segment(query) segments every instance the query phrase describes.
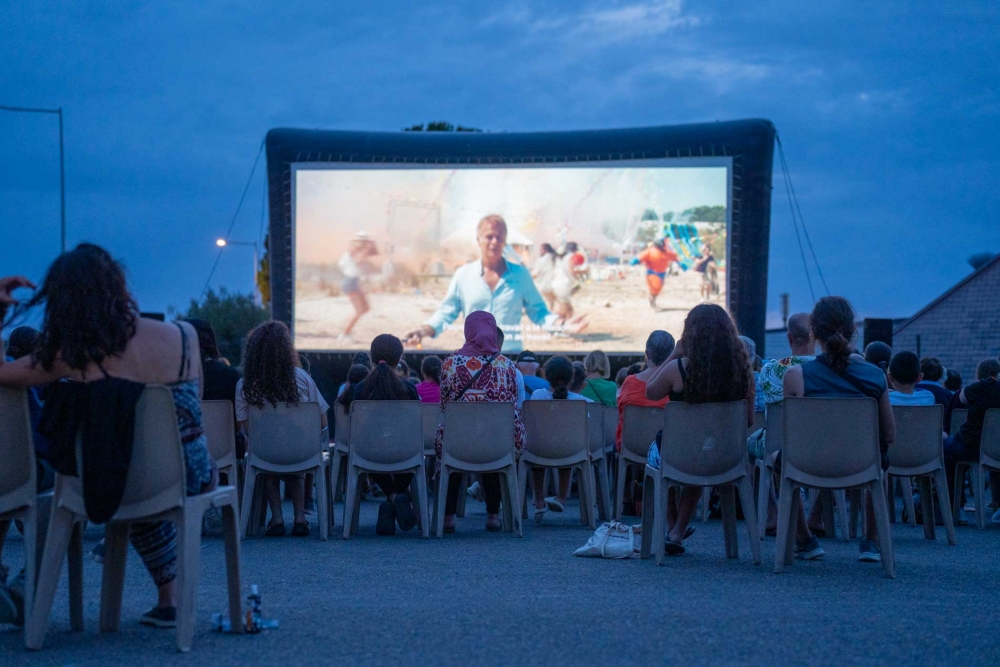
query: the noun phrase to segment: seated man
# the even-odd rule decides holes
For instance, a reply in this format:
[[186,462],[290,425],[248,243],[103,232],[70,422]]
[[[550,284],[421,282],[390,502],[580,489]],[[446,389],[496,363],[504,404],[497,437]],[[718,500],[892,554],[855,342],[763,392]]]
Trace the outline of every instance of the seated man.
[[532,352],[528,350],[523,350],[516,358],[516,368],[522,374],[522,378],[524,382],[525,393],[529,396],[536,390],[550,387],[549,383],[545,380],[537,376],[537,372],[540,365],[537,356]]
[[916,388],[924,377],[920,370],[920,362],[915,353],[904,351],[896,354],[892,357],[888,369],[888,379],[891,388],[889,394],[890,404],[894,406],[929,406],[935,404],[935,396],[930,391]]
[[926,357],[920,360],[920,370],[924,379],[917,383],[916,388],[926,390],[933,394],[935,399],[935,403],[947,407],[953,396],[953,392],[943,386],[943,382],[945,375],[945,370],[939,359],[932,357]]

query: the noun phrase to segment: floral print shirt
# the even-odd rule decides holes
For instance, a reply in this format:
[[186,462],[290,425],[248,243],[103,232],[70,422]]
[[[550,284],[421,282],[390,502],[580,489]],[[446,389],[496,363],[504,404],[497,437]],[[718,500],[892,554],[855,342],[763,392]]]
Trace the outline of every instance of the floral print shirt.
[[815,356],[792,356],[779,359],[773,359],[766,362],[759,373],[758,396],[763,396],[765,406],[781,402],[783,398],[783,379],[786,372],[789,368],[814,360]]

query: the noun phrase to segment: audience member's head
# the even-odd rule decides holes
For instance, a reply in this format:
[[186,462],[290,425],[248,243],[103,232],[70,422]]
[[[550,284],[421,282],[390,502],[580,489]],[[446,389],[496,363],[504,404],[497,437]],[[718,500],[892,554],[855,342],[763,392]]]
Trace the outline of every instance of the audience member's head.
[[441,380],[442,361],[441,358],[435,355],[431,355],[424,358],[421,363],[421,373],[424,381],[429,381],[439,385]]
[[925,381],[940,383],[944,375],[945,370],[939,359],[932,357],[926,357],[920,360],[920,369]]
[[957,392],[961,390],[963,385],[963,380],[961,374],[957,371],[949,368],[946,372],[946,378],[944,382],[945,388],[953,392]]
[[280,402],[288,404],[298,404],[299,396],[295,373],[295,369],[298,364],[298,356],[292,344],[291,336],[287,326],[283,322],[272,320],[258,325],[248,334],[244,344],[243,360],[244,364],[243,389],[244,396],[250,405],[263,409],[266,402],[273,406]]
[[686,317],[682,337],[683,353],[688,362],[684,386],[684,400],[690,403],[721,402],[748,398],[754,382],[746,347],[739,337],[734,323],[729,315],[721,306],[714,304],[700,304],[691,310]]
[[498,326],[496,329],[496,337],[497,347],[502,353],[503,346],[505,339],[505,335],[502,329]]
[[203,361],[220,357],[219,353],[216,334],[211,324],[206,320],[199,318],[187,318],[186,320],[195,330],[198,336],[198,340],[202,358]]
[[739,338],[745,349],[751,365],[751,367],[756,356],[756,344],[754,340],[744,335],[740,335]]
[[373,365],[371,357],[369,353],[365,351],[360,351],[355,353],[352,359],[352,365],[363,365],[370,371]]
[[886,372],[892,357],[892,351],[890,346],[883,342],[878,341],[874,341],[865,347],[864,354],[865,361],[879,367],[884,372]]
[[370,372],[369,368],[361,364],[353,364],[350,368],[348,372],[346,384],[343,391],[338,398],[338,402],[346,408],[348,408],[354,397],[354,386],[365,380]]
[[888,366],[888,378],[893,387],[899,390],[905,389],[912,390],[913,386],[922,380],[923,376],[920,371],[920,361],[914,352],[904,351],[894,354]]
[[550,383],[552,394],[554,399],[563,399],[567,398],[570,390],[570,386],[573,380],[574,371],[572,362],[566,356],[554,356],[545,364],[545,379]]
[[33,353],[40,339],[40,332],[32,327],[28,326],[20,326],[11,331],[6,350],[6,354],[15,359],[19,359]]
[[518,356],[516,362],[516,367],[521,371],[523,375],[532,376],[536,376],[539,368],[539,362],[537,356],[532,352],[528,350],[523,350]]
[[810,327],[810,315],[807,313],[796,313],[789,317],[786,325],[787,329],[787,338],[792,354],[796,356],[811,356],[815,355],[815,348],[816,342]]
[[403,345],[400,339],[390,334],[382,334],[375,337],[371,343],[370,352],[374,366],[372,371],[368,375],[355,398],[362,400],[391,400],[406,399],[412,397],[412,385],[398,373],[397,369],[403,354]]
[[654,330],[647,339],[645,349],[646,360],[649,367],[657,367],[664,363],[673,351],[675,344],[675,340],[671,334],[662,330]]
[[635,375],[643,371],[646,367],[643,362],[635,362],[629,365],[626,370],[626,375],[628,376]]
[[996,379],[1000,373],[1000,361],[994,358],[990,358],[980,362],[977,367],[977,380]]
[[580,393],[585,387],[587,379],[587,372],[584,363],[580,361],[573,361],[573,379],[570,385],[570,391],[574,393]]
[[41,287],[26,305],[26,309],[45,303],[45,314],[38,344],[33,354],[45,370],[51,370],[57,356],[72,369],[83,372],[90,364],[100,364],[105,358],[122,353],[135,333],[139,316],[138,306],[128,290],[124,269],[105,249],[92,244],[84,243],[59,256],[51,265]]
[[311,364],[310,360],[306,356],[299,354],[298,357],[299,365],[307,374],[311,375]]
[[396,371],[399,376],[404,379],[409,378],[410,374],[410,369],[406,361],[401,358],[396,365]]
[[849,302],[841,297],[828,296],[820,299],[816,304],[810,316],[810,327],[814,337],[821,346],[833,369],[838,373],[842,373],[846,368],[852,351],[851,344],[856,330],[854,309]]
[[596,350],[587,354],[583,361],[588,377],[599,377],[605,379],[609,379],[611,368],[610,361],[606,353],[601,350]]
[[629,374],[628,367],[622,367],[616,374],[615,379],[615,383],[620,390],[622,385]]

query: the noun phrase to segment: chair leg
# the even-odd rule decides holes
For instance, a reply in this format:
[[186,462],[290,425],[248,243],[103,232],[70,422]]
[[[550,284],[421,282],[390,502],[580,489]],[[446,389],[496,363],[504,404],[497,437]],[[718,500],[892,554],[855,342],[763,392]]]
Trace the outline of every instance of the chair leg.
[[759,476],[756,519],[757,517],[757,534],[758,540],[764,540],[766,536],[767,513],[768,509],[770,492],[772,481],[772,475],[769,468],[758,465],[757,467],[760,472]]
[[720,499],[720,507],[722,519],[726,557],[731,559],[739,557],[735,504],[735,493],[733,485],[718,486],[718,491]]
[[667,531],[667,515],[666,506],[668,501],[670,487],[663,479],[660,471],[656,470],[653,477],[653,492],[652,503],[649,502],[649,498],[644,495],[643,504],[643,518],[648,510],[653,514],[651,518],[653,527],[652,536],[652,548],[658,565],[662,566],[665,559],[665,543]]
[[508,501],[508,505],[510,509],[511,525],[519,537],[523,537],[523,522],[516,509],[523,505],[520,494],[523,491],[519,485],[517,469],[513,464],[506,468],[505,474],[509,497]]
[[775,548],[775,573],[780,574],[783,570],[787,560],[790,565],[791,563],[787,555],[789,543],[794,547],[794,524],[795,518],[794,513],[798,492],[794,484],[786,478],[782,478],[780,484],[780,492],[778,500],[778,513]]
[[80,632],[84,631],[83,603],[83,529],[84,525],[82,521],[78,521],[73,526],[68,547],[69,600],[70,623],[72,632]]
[[125,571],[130,525],[123,522],[114,522],[107,524],[105,531],[105,553],[102,571],[101,600],[99,628],[100,632],[118,632],[120,625],[122,598],[124,589]]
[[593,469],[589,461],[585,461],[578,468],[580,477],[578,485],[581,510],[581,522],[592,530],[596,529],[594,495],[595,497],[595,483],[593,477]]
[[414,483],[416,487],[416,492],[415,496],[418,504],[418,514],[420,521],[421,535],[424,540],[429,538],[430,525],[428,507],[427,479],[425,470],[422,465],[413,475]]
[[858,529],[859,515],[861,511],[861,502],[862,492],[858,489],[850,489],[849,524],[849,535],[850,539],[856,539],[858,536]]
[[[923,510],[923,526],[925,539],[931,540],[935,540],[935,520],[934,503],[931,490],[931,481],[929,477],[923,476],[917,479]],[[911,507],[907,509],[910,518],[915,520],[912,507],[912,491],[911,494]]]
[[[654,517],[658,511],[662,511],[654,502],[644,506],[641,519],[642,532],[641,537],[640,558],[647,559],[651,556],[653,543],[654,521]],[[644,473],[643,488],[643,494],[644,498],[655,498],[654,476]]]
[[319,526],[319,537],[322,542],[328,540],[330,524],[329,507],[327,495],[329,492],[327,485],[327,480],[325,466],[322,464],[315,469],[314,480],[316,495],[315,501],[317,510],[317,518]]
[[[178,558],[180,562],[177,580],[178,596],[177,619],[177,649],[182,652],[190,651],[193,641],[196,617],[196,601],[200,564],[201,530],[201,516],[194,512],[184,511],[177,523],[178,537]],[[236,623],[238,619],[231,619],[231,622]]]
[[252,515],[254,514],[254,494],[257,478],[257,471],[255,467],[248,465],[245,474],[243,499],[240,511],[240,535],[241,539],[246,539]]
[[444,522],[444,516],[446,501],[446,496],[450,473],[450,469],[442,464],[440,468],[440,473],[438,481],[438,486],[435,503],[435,516],[434,525],[436,533],[436,537],[440,540],[443,536]]
[[24,634],[26,648],[36,650],[41,650],[48,627],[52,605],[61,573],[63,561],[67,554],[67,550],[77,517],[67,510],[54,504],[48,528],[34,594],[34,601],[30,614],[26,616],[26,621]]
[[889,520],[887,502],[884,487],[881,480],[869,483],[868,488],[872,498],[881,554],[881,559],[886,578],[895,578],[895,569],[894,556],[892,544],[891,527]]
[[330,492],[334,501],[341,499],[341,491],[340,487],[341,477],[341,464],[343,457],[342,453],[335,450],[331,457],[330,466]]
[[832,493],[835,500],[836,508],[836,516],[838,520],[838,528],[840,535],[841,541],[848,542],[849,538],[848,514],[846,494],[844,490],[837,490]]
[[965,467],[963,463],[957,462],[955,466],[954,476],[952,490],[952,506],[953,522],[957,524],[960,517],[962,490],[964,486],[964,471]]
[[239,634],[243,633],[243,625],[241,621],[242,612],[241,567],[239,529],[239,518],[238,505],[228,503],[221,508],[222,513],[225,547],[226,572],[227,576],[229,614],[231,621],[231,632]]
[[29,618],[33,607],[34,593],[36,585],[38,516],[39,510],[37,506],[32,506],[23,514],[24,534],[25,572],[24,606],[23,613],[25,618]]
[[739,493],[744,515],[744,521],[747,527],[753,562],[755,565],[760,563],[761,559],[760,552],[760,544],[758,522],[762,523],[766,523],[766,515],[763,521],[756,514],[753,499],[753,488],[751,480],[746,477],[744,477],[737,481],[737,488]]
[[347,471],[346,489],[344,498],[343,531],[343,539],[348,540],[352,534],[356,534],[357,528],[355,524],[355,505],[360,504],[359,493],[359,479],[360,471],[349,464]]
[[466,515],[466,506],[468,497],[467,490],[470,485],[470,477],[469,473],[463,473],[461,477],[461,482],[458,495],[458,500],[456,516],[463,519]]
[[704,523],[708,522],[710,513],[711,491],[713,490],[709,487],[704,487],[702,493],[701,501],[702,521]]
[[616,477],[615,505],[614,506],[614,519],[620,522],[622,517],[623,509],[626,473],[628,466],[627,462],[619,455]]
[[523,460],[518,463],[517,470],[517,488],[519,492],[520,501],[519,504],[522,521],[528,518],[527,498],[528,468],[527,464]]
[[[916,521],[911,480],[909,477],[903,477],[899,479],[903,498],[904,507],[907,514],[908,522],[910,526],[916,526]],[[891,497],[888,499],[891,511],[895,504]],[[921,497],[923,497],[923,491],[921,491]]]
[[975,491],[975,503],[977,527],[981,530],[985,529],[986,524],[985,521],[985,471],[982,465],[977,462],[971,466],[974,479]]
[[[948,510],[951,504],[949,498],[947,482],[947,476],[943,467],[933,472],[933,478],[938,498],[943,521],[945,526],[948,544],[955,545],[956,541],[954,522],[953,517]],[[932,506],[926,503],[925,508]]]
[[603,459],[597,461],[597,470],[596,481],[598,486],[597,493],[597,500],[599,504],[599,517],[602,522],[609,522],[612,518],[612,511],[611,507],[608,468]]

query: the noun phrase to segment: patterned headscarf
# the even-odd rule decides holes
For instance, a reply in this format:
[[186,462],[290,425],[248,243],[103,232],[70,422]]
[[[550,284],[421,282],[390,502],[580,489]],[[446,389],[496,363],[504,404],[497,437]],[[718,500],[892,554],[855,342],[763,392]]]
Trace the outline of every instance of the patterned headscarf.
[[497,326],[495,318],[491,313],[484,311],[474,311],[467,316],[464,323],[465,345],[455,353],[466,356],[480,356],[496,354],[499,350],[497,343]]

